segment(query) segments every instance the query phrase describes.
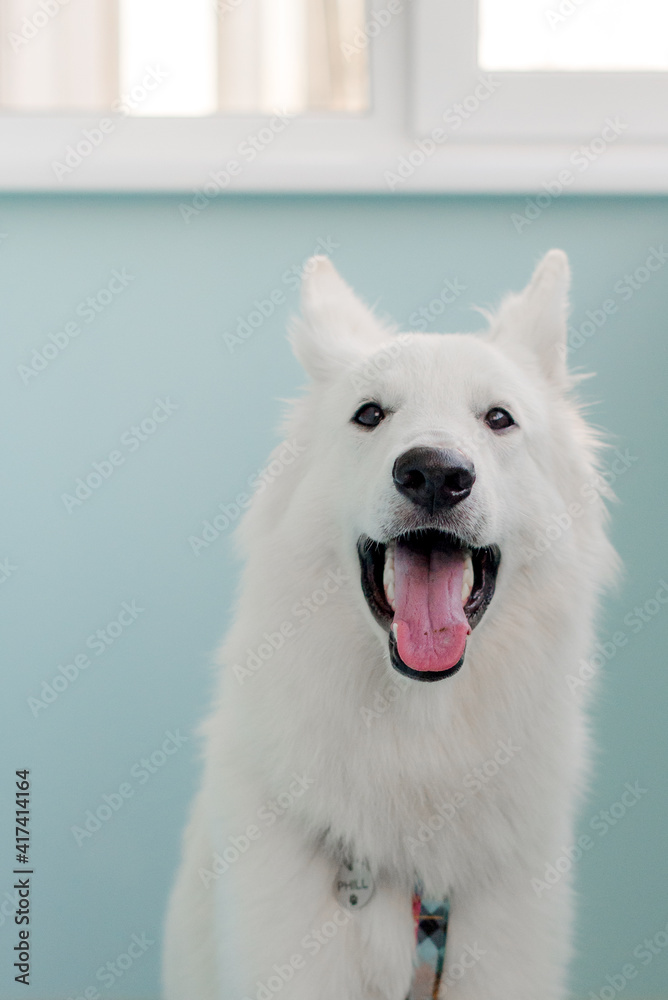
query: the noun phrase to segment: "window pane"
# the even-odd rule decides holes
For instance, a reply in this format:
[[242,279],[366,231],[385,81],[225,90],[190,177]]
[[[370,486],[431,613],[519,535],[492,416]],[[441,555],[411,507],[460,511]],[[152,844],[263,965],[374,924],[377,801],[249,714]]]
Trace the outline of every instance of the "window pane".
[[369,36],[365,30],[365,0],[71,0],[54,0],[42,5],[33,0],[0,0],[0,107],[16,110],[100,110],[112,108],[120,97],[123,113],[146,116],[164,115],[183,116],[209,115],[219,111],[262,112],[283,109],[293,112],[325,110],[355,112],[368,108],[367,63]]
[[649,71],[668,70],[668,3],[663,0],[537,0],[479,0],[479,65],[488,70],[576,70],[584,71],[623,70]]
[[[216,14],[211,0],[120,0],[120,75],[121,93],[129,95],[128,103],[134,115],[205,115],[217,111],[217,62],[215,32]],[[143,80],[152,70],[154,74],[151,91],[142,85]],[[132,100],[133,87],[138,99]]]
[[218,0],[219,24],[219,105],[221,109],[233,111],[272,110],[278,107],[294,112],[321,110],[362,111],[368,107],[367,58],[369,39],[365,31],[365,0]]
[[80,110],[109,108],[118,93],[118,71],[117,48],[118,15],[115,0],[87,0],[62,6],[58,3],[41,5],[33,0],[0,0],[0,106],[19,111],[46,110]]

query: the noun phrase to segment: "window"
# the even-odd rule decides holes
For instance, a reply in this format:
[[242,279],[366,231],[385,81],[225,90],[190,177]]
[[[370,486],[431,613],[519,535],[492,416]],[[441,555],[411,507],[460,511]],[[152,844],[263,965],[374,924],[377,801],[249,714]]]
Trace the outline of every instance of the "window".
[[89,190],[177,190],[208,197],[224,191],[529,191],[538,189],[583,147],[591,167],[576,173],[571,191],[667,191],[668,185],[668,8],[663,0],[475,0],[221,0],[0,0],[0,181],[5,189]]
[[132,116],[202,116],[225,112],[272,112],[277,108],[296,114],[310,110],[360,112],[368,108],[367,47],[357,42],[364,27],[365,0],[0,0],[0,22],[3,36],[0,106],[10,110],[43,111],[101,110],[122,107]]
[[654,0],[516,0],[479,0],[478,62],[482,69],[499,71],[668,71],[668,6]]
[[451,4],[440,4],[438,0],[423,0],[417,10],[416,50],[423,56],[417,64],[415,119],[419,131],[428,132],[440,119],[444,106],[472,92],[481,74],[491,71],[496,81],[495,97],[463,122],[459,134],[472,141],[584,141],[597,135],[609,117],[624,122],[624,142],[665,142],[668,138],[668,44],[664,44],[668,12],[661,0],[504,0],[456,0]]

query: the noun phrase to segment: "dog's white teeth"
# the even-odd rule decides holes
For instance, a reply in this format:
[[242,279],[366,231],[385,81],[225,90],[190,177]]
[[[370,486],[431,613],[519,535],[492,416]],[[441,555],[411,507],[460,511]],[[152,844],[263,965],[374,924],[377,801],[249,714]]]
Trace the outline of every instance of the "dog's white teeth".
[[395,622],[393,622],[391,627],[393,633],[395,637],[396,638],[398,634],[398,624]]
[[471,554],[467,553],[465,560],[462,581],[462,589],[461,596],[463,606],[467,601],[473,588],[474,580],[474,573]]
[[394,559],[395,547],[393,542],[386,546],[383,580],[385,594],[388,602],[394,611],[395,606],[395,576]]

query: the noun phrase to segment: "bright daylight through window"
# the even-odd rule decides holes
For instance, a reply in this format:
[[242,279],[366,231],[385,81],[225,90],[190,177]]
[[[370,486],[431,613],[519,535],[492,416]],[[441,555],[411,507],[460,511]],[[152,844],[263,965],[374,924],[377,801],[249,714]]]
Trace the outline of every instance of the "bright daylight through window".
[[479,63],[482,69],[501,71],[647,71],[668,70],[668,5],[662,0],[524,0],[479,0]]
[[121,100],[127,113],[144,116],[201,116],[224,112],[258,113],[279,109],[294,113],[313,111],[361,112],[368,108],[367,37],[364,33],[365,0],[0,0],[0,107],[13,111],[68,111],[112,108]]

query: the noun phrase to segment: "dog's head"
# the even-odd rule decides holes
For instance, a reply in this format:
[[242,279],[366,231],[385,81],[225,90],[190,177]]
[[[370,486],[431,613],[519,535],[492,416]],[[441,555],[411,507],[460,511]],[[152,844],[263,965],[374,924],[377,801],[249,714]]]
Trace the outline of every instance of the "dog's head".
[[524,293],[507,298],[485,333],[478,335],[396,334],[384,327],[343,281],[326,258],[314,258],[305,271],[301,319],[293,326],[294,351],[313,381],[310,434],[317,465],[318,503],[326,505],[344,546],[358,550],[360,586],[370,626],[386,633],[392,665],[413,679],[434,681],[456,673],[464,659],[467,638],[494,601],[498,576],[522,569],[522,548],[541,519],[568,503],[567,481],[579,472],[569,438],[579,432],[574,409],[565,402],[569,383],[564,360],[569,272],[565,254],[554,249],[541,261]]

